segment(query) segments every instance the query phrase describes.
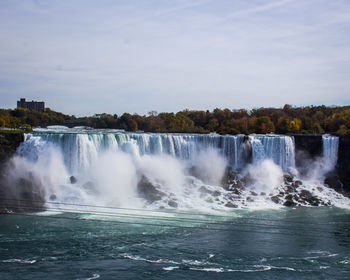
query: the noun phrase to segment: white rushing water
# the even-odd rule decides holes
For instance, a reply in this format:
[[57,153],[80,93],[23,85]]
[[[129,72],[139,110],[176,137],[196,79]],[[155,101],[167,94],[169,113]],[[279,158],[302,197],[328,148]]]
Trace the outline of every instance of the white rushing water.
[[323,150],[323,156],[325,167],[326,169],[332,171],[335,167],[337,162],[338,156],[338,152],[339,138],[334,136],[328,135],[324,135],[322,136]]
[[270,135],[251,135],[252,151],[252,155],[253,163],[256,163],[265,159],[273,159],[274,163],[281,167],[283,171],[288,172],[295,167],[294,139],[288,136]]
[[[116,130],[87,130],[82,128],[68,129],[60,126],[36,131],[25,136],[25,141],[19,149],[20,156],[15,157],[8,178],[29,178],[48,201],[123,207],[177,208],[202,210],[215,209],[228,209],[228,207],[250,207],[255,208],[280,207],[283,201],[277,203],[271,198],[282,192],[284,187],[283,173],[295,173],[295,161],[294,140],[291,136],[277,135],[222,136],[217,134],[202,135],[194,134],[138,133],[132,133]],[[324,189],[322,183],[313,181],[311,185],[303,185],[300,189],[306,189],[314,195],[325,198],[335,204],[343,200],[342,196],[329,189]],[[329,166],[335,166],[337,150],[337,137],[324,136],[324,155],[330,161]],[[222,187],[222,179],[228,166],[238,172],[229,184],[236,186],[236,190],[232,191],[231,187]],[[239,185],[239,177],[245,182],[244,188]]]
[[245,165],[249,153],[247,145],[244,135],[232,136],[222,136],[215,134],[206,135],[184,134],[165,134],[161,133],[157,134],[141,133],[109,132],[111,133],[35,133],[26,135],[25,149],[32,151],[38,144],[36,139],[58,146],[62,151],[66,165],[70,171],[74,173],[89,166],[98,157],[100,153],[107,151],[122,151],[133,154],[138,157],[146,155],[169,155],[182,160],[193,162],[198,154],[202,151],[210,148],[217,149],[225,157],[232,168],[239,168]]

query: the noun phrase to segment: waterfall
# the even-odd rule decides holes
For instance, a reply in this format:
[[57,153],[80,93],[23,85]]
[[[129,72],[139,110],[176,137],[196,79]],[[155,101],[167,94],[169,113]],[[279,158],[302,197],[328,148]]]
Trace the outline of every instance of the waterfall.
[[[196,209],[200,210],[242,207],[279,207],[288,198],[280,198],[281,194],[289,195],[293,191],[293,198],[300,192],[302,197],[305,193],[305,189],[311,192],[315,192],[326,201],[330,200],[340,206],[342,202],[335,192],[315,187],[322,183],[317,176],[315,184],[311,182],[293,189],[294,184],[284,182],[284,173],[288,172],[293,175],[295,165],[294,138],[286,135],[235,135],[155,133],[135,133],[115,130],[67,129],[57,127],[53,129],[40,129],[25,135],[25,140],[18,149],[18,154],[12,159],[7,180],[12,190],[17,187],[19,197],[30,190],[46,202],[94,205],[101,205],[134,208],[144,207]],[[325,166],[334,167],[337,160],[338,138],[326,135],[323,139],[323,148],[324,160],[321,166],[323,172]],[[309,205],[301,197],[296,203]],[[227,164],[235,171],[227,170]]]
[[109,133],[41,133],[35,133],[27,134],[25,144],[27,150],[33,149],[37,146],[38,140],[58,146],[62,151],[65,163],[68,169],[73,173],[82,168],[86,168],[89,164],[97,158],[99,153],[106,151],[116,151],[121,150],[127,152],[136,153],[137,156],[166,154],[185,161],[192,162],[200,151],[210,148],[218,149],[223,156],[227,159],[229,165],[235,169],[243,167],[248,160],[246,143],[244,135],[230,136],[232,135],[223,136],[216,134],[203,135],[189,134],[142,133],[129,133],[125,132]]
[[97,158],[99,153],[106,151],[122,151],[134,153],[138,156],[167,154],[190,163],[195,159],[199,152],[211,148],[217,149],[226,159],[229,165],[234,169],[242,168],[251,161],[256,163],[264,159],[271,159],[285,171],[289,171],[290,168],[295,167],[294,150],[294,141],[292,137],[279,135],[252,135],[248,138],[243,135],[227,135],[223,136],[216,134],[203,135],[197,134],[178,134],[156,133],[132,133],[120,132],[100,133],[50,133],[36,132],[26,135],[26,140],[25,145],[29,150],[34,148],[37,144],[38,140],[58,146],[62,151],[67,168],[73,173],[82,168],[88,167],[91,162]]
[[253,163],[259,162],[265,159],[269,159],[273,160],[275,164],[279,165],[284,171],[289,171],[290,169],[295,167],[294,139],[290,136],[274,135],[251,135],[250,137],[252,145],[252,159]]
[[328,172],[334,169],[336,165],[338,157],[338,152],[339,138],[335,136],[327,135],[323,135],[322,137],[323,151],[323,157],[325,168]]

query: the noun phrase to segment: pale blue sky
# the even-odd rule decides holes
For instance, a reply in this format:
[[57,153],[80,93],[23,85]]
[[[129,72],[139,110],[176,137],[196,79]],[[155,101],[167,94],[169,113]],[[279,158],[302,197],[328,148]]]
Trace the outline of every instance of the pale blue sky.
[[101,0],[52,0],[48,1],[0,0],[0,108],[12,108],[20,97],[37,100],[44,100],[50,108],[66,113],[80,115],[90,115],[103,112],[119,114],[125,112],[144,114],[151,110],[162,111],[176,111],[184,109],[247,108],[266,106],[280,107],[287,103],[297,105],[350,105],[350,0],[244,0],[198,0],[194,1],[184,0],[115,1]]

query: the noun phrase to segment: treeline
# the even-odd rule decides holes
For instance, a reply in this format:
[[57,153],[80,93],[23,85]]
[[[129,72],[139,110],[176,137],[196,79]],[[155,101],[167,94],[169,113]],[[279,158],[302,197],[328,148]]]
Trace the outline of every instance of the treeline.
[[290,105],[286,105],[282,108],[264,108],[254,109],[249,111],[244,109],[235,110],[223,109],[216,109],[212,111],[202,111],[186,110],[175,113],[158,113],[154,111],[150,112],[147,116],[125,113],[121,116],[108,114],[99,114],[91,117],[77,118],[52,111],[48,109],[44,112],[35,112],[20,108],[13,110],[0,110],[0,125],[8,127],[43,126],[57,124],[72,126],[81,125],[97,128],[106,128],[123,129],[129,131],[164,132],[191,133],[205,133],[216,132],[222,134],[237,134],[264,133],[293,134],[297,133],[308,134],[329,133],[343,135],[350,133],[350,106],[334,107],[318,106],[296,107]]
[[45,109],[45,112],[40,112],[26,109],[22,108],[17,108],[13,110],[11,109],[0,109],[0,127],[30,129],[33,127],[44,126],[48,125],[57,124],[64,125],[67,121],[76,119],[76,117],[53,111],[48,108]]

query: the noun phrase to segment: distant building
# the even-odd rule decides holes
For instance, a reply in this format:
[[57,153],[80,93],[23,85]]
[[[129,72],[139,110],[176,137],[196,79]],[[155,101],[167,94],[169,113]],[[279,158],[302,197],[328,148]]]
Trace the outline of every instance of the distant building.
[[34,110],[36,111],[43,112],[45,109],[45,102],[30,101],[26,101],[26,99],[25,98],[21,98],[18,102],[17,100],[17,107],[25,108],[30,110]]

